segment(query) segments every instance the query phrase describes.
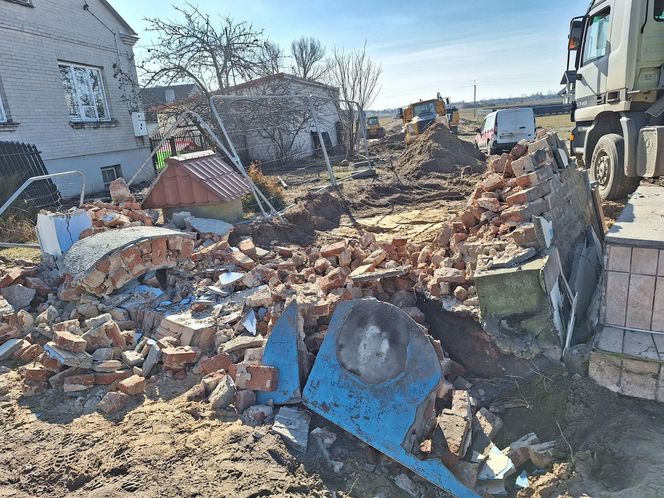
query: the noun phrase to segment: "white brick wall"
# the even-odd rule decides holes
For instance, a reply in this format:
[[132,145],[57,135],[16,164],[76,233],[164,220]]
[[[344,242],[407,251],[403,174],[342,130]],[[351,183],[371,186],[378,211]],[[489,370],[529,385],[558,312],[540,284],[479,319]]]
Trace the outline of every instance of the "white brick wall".
[[[141,157],[135,154],[127,155],[128,151],[142,149],[148,155],[147,142],[134,136],[129,105],[123,98],[118,82],[113,76],[118,57],[114,34],[90,13],[93,13],[112,30],[118,33],[126,32],[126,28],[97,0],[88,0],[90,12],[83,10],[83,0],[34,0],[32,8],[0,0],[0,91],[8,116],[19,125],[15,128],[0,127],[0,141],[21,141],[35,144],[39,148],[46,163],[71,158],[89,157],[87,161],[77,163],[91,179],[91,187],[97,188],[98,169],[107,164],[96,164],[95,155],[102,154],[107,161],[108,153],[118,151],[120,157]],[[60,60],[102,67],[103,80],[111,117],[118,125],[112,128],[76,129],[71,126],[58,64]],[[135,73],[131,43],[127,44],[118,38],[121,64],[125,70]],[[122,164],[126,177],[141,164]]]

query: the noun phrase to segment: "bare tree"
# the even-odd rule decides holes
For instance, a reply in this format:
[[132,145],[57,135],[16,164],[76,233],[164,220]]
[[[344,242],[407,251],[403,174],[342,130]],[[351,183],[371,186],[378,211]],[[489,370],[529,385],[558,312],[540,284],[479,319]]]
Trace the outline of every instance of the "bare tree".
[[173,7],[183,16],[183,20],[172,20],[156,18],[146,18],[149,26],[146,30],[158,33],[158,38],[154,46],[148,50],[148,58],[139,66],[147,76],[146,87],[156,83],[171,84],[176,81],[194,81],[208,98],[213,91],[224,88],[250,78],[256,74],[258,55],[263,46],[262,31],[254,28],[250,23],[236,21],[223,15],[216,24],[208,14],[204,13],[188,2],[185,7]]
[[270,76],[281,72],[283,60],[285,56],[282,48],[277,43],[266,41],[260,51],[258,57],[257,63],[258,67],[257,71],[260,76]]
[[364,119],[364,116],[358,116],[355,107],[347,101],[357,102],[362,110],[366,109],[372,104],[380,89],[378,82],[382,71],[380,64],[375,63],[366,52],[366,41],[363,48],[349,52],[334,47],[331,60],[332,64],[331,79],[334,85],[339,88],[341,100],[346,102],[341,103],[341,114],[344,118],[342,122],[347,140],[346,152],[348,157],[353,157],[355,150],[355,142],[358,131],[358,119]]
[[317,38],[303,36],[291,43],[291,53],[294,63],[292,67],[292,71],[295,75],[305,79],[316,81],[322,80],[327,74],[330,68],[330,64],[325,59],[326,49]]

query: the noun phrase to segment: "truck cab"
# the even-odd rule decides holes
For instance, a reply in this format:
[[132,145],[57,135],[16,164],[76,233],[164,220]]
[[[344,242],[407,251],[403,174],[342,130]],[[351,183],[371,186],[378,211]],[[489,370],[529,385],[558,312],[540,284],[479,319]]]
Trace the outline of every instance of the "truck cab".
[[417,136],[421,134],[435,122],[441,123],[449,128],[450,124],[447,114],[445,101],[439,95],[437,98],[414,103],[400,110],[400,115],[404,124],[404,131],[406,143],[411,143]]
[[589,169],[590,177],[599,183],[601,197],[608,199],[619,199],[634,191],[641,177],[658,177],[664,174],[664,100],[664,0],[594,0],[585,15],[571,20],[568,50],[568,92],[572,97],[572,121],[576,122],[571,137],[570,151]]

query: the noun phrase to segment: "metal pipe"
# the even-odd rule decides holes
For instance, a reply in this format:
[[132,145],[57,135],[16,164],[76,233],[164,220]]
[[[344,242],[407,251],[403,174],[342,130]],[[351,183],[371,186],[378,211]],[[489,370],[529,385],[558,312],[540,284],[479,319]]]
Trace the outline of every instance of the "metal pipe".
[[14,193],[0,208],[0,217],[6,210],[28,186],[36,181],[65,176],[80,175],[82,178],[82,186],[79,206],[83,204],[84,197],[85,193],[86,179],[85,175],[80,171],[68,171],[59,173],[37,176],[28,178]]

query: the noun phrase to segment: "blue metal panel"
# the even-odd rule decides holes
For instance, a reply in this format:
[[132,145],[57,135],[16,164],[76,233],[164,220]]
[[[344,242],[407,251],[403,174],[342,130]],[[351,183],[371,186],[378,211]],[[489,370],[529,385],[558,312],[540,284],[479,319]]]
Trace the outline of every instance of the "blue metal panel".
[[[337,306],[302,395],[306,406],[441,488],[461,498],[478,498],[477,494],[465,486],[438,460],[420,460],[402,446],[418,422],[418,412],[438,386],[442,378],[439,360],[429,340],[418,325],[400,309],[388,304],[373,300],[355,300],[341,303]],[[394,354],[393,349],[397,343],[406,343],[404,367],[385,380],[367,382],[361,377],[362,371],[370,372],[373,365],[358,365],[355,373],[345,369],[339,356],[348,355],[346,339],[353,334],[364,334],[369,338],[383,333],[375,343],[379,346],[374,352],[366,347],[366,341],[357,341],[359,362],[375,363],[376,369],[391,368],[393,361],[385,362],[384,358]],[[363,326],[356,324],[359,316]],[[373,374],[364,378],[376,378]]]
[[284,311],[276,323],[264,347],[262,364],[278,368],[278,375],[277,390],[270,392],[257,392],[257,404],[267,404],[270,400],[275,404],[285,404],[301,402],[301,390],[298,355],[298,311],[297,304],[294,300]]

